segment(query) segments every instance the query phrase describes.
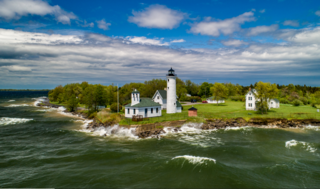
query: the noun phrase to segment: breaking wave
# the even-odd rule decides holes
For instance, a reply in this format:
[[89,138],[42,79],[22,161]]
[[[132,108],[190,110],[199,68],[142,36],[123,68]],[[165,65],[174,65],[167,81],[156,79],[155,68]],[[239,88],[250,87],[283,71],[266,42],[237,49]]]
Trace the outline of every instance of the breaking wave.
[[194,156],[188,155],[185,155],[181,156],[177,156],[171,159],[171,160],[178,159],[184,159],[190,163],[195,164],[203,164],[207,165],[208,162],[212,162],[216,163],[216,160],[211,158],[204,157]]
[[33,98],[31,99],[36,100],[33,105],[36,106],[40,103],[46,101],[47,101],[47,97],[41,97],[37,98]]
[[7,102],[14,102],[16,100],[10,100]]
[[319,131],[320,131],[320,127],[318,126],[309,126],[311,125],[304,127],[304,129],[312,130]]
[[0,125],[9,125],[14,124],[25,123],[34,119],[19,118],[13,118],[3,117],[1,118],[0,119]]
[[[84,124],[82,125],[83,129],[79,131],[90,133],[95,136],[105,136],[105,137],[117,139],[118,138],[135,139],[139,139],[135,132],[136,129],[134,128],[127,128],[121,127],[118,125],[111,126],[105,127],[98,127],[93,130],[91,130],[87,129],[88,124],[92,122],[92,120],[87,120],[83,121]],[[76,121],[81,121],[79,120],[78,120]]]
[[5,107],[21,107],[30,106],[27,104],[12,104],[8,106]]
[[227,127],[223,130],[227,131],[234,130],[250,130],[253,128],[248,126],[242,127],[228,127],[230,126]]
[[314,148],[312,144],[306,142],[293,140],[289,140],[291,141],[286,141],[285,146],[286,148],[291,149],[293,147],[299,146],[303,148],[307,151],[311,152],[315,152],[317,149],[315,147]]

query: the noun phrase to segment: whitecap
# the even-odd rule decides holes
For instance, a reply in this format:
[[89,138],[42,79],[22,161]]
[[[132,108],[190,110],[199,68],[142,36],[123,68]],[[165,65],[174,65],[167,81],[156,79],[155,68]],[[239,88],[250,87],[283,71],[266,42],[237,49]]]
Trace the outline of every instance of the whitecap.
[[33,105],[36,106],[40,103],[41,103],[48,100],[47,97],[41,97],[37,98],[33,98],[31,99],[36,100]]
[[313,126],[309,125],[309,126],[304,127],[304,129],[312,130],[319,131],[320,131],[320,127],[318,126]]
[[315,147],[314,148],[312,144],[302,141],[290,140],[291,141],[286,141],[285,146],[286,148],[291,149],[291,148],[296,146],[300,146],[306,150],[307,151],[311,152],[315,152],[317,149]]
[[250,130],[253,128],[248,126],[242,127],[232,127],[228,126],[223,130],[227,131],[234,130]]
[[25,107],[30,105],[27,104],[12,104],[8,106],[5,107]]
[[136,128],[129,128],[121,127],[118,125],[103,127],[98,127],[92,130],[87,129],[88,125],[88,124],[92,122],[92,120],[87,120],[83,121],[84,124],[82,125],[83,129],[81,130],[80,131],[88,133],[95,136],[104,136],[109,138],[120,139],[125,139],[123,138],[130,139],[134,139],[136,140],[140,138],[136,135]]
[[13,118],[3,117],[1,118],[0,119],[0,125],[7,125],[14,124],[25,123],[34,119],[19,118]]
[[188,155],[184,155],[182,156],[177,156],[171,159],[171,160],[178,159],[184,159],[193,164],[207,164],[207,162],[211,162],[209,161],[216,163],[216,160],[211,158],[204,157],[194,156]]
[[16,100],[10,100],[7,102],[14,102]]

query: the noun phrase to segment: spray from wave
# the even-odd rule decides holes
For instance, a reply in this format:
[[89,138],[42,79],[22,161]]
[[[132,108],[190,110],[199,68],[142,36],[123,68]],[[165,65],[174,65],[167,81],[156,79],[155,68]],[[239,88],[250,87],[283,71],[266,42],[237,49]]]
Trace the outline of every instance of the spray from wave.
[[27,104],[12,104],[8,106],[5,107],[25,107],[30,105]]
[[0,119],[0,125],[9,125],[16,124],[25,123],[34,119],[19,118],[13,118],[3,117],[1,118]]
[[303,148],[307,151],[312,152],[316,152],[314,151],[318,150],[309,143],[301,141],[291,140],[290,141],[286,141],[285,146],[286,148],[291,149],[293,147],[299,147],[299,146]]
[[181,156],[177,156],[171,159],[171,160],[178,159],[184,159],[190,163],[195,164],[203,164],[207,165],[208,162],[211,162],[216,163],[216,160],[211,158],[204,157],[194,156],[188,155],[185,155]]
[[[126,138],[127,139],[138,139],[140,138],[136,135],[135,128],[129,128],[121,127],[118,125],[111,126],[105,127],[99,127],[95,128],[92,130],[87,129],[88,125],[88,124],[92,122],[92,120],[87,120],[83,121],[84,124],[82,125],[83,129],[79,131],[90,133],[95,136],[104,136],[109,138],[120,139]],[[77,121],[79,121],[78,119]]]

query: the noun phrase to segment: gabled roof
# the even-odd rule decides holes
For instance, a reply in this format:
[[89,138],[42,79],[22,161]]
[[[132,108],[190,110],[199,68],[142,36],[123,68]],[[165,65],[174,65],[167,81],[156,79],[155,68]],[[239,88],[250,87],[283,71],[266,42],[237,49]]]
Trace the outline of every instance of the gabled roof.
[[167,99],[167,91],[165,90],[157,90],[155,94],[152,99],[154,99],[156,94],[157,94],[158,91],[160,95],[161,95],[162,99]]
[[149,98],[140,98],[140,102],[139,103],[132,106],[131,103],[125,106],[126,107],[148,107],[157,106],[161,106],[160,104],[153,101]]
[[176,107],[182,107],[182,106],[179,101],[176,101]]
[[258,94],[256,93],[258,92],[254,89],[250,90],[252,91],[249,90],[246,95],[251,92],[252,93]]
[[279,103],[279,100],[275,98],[273,99],[271,100],[273,100],[278,103]]

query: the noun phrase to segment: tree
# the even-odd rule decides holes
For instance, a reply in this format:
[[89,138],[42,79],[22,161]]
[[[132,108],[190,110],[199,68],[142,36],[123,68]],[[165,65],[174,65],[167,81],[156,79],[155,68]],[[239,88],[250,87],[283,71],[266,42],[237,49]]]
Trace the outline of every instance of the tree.
[[276,97],[278,93],[278,89],[276,84],[265,83],[260,81],[256,84],[256,87],[257,93],[253,95],[255,95],[256,99],[258,99],[257,106],[258,110],[260,110],[263,115],[264,111],[266,113],[268,109],[268,104],[269,100]]
[[69,98],[69,99],[67,103],[67,109],[71,112],[73,112],[77,110],[78,104],[78,100],[74,94]]
[[228,88],[224,85],[220,83],[218,83],[216,82],[210,89],[211,92],[213,96],[214,100],[216,100],[217,101],[217,105],[219,105],[218,101],[221,100],[223,98],[227,98],[228,94]]
[[[118,111],[118,103],[113,103],[110,107],[111,111],[116,112]],[[119,111],[123,110],[122,109],[122,107],[119,103]]]
[[212,95],[211,91],[210,90],[210,89],[213,85],[212,84],[207,82],[203,82],[200,87],[200,89],[198,93],[198,95],[202,97],[202,96],[206,96],[207,97]]

